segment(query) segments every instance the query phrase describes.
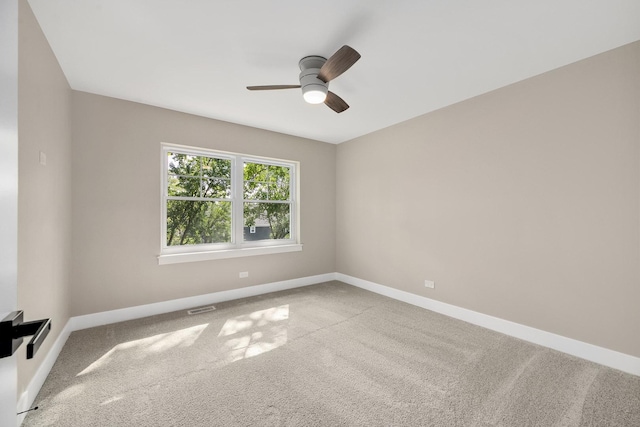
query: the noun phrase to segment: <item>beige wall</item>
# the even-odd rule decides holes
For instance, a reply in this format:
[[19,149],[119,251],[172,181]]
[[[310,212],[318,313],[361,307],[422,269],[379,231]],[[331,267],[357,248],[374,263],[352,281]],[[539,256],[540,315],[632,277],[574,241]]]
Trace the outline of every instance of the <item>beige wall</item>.
[[[640,357],[640,208],[640,41],[597,56],[339,145],[337,157],[337,267],[339,272]],[[436,280],[436,290],[425,289],[424,279]]]
[[[335,272],[335,162],[336,146],[328,144],[199,117],[126,101],[73,91],[73,257],[71,305],[72,315],[80,315],[314,275]],[[158,266],[157,258],[160,248],[160,206],[161,142],[166,142],[300,161],[301,201],[301,234],[304,249],[300,252]],[[242,271],[249,271],[249,278],[240,279],[237,274]]]
[[[71,231],[71,175],[70,88],[26,1],[20,1],[19,6],[19,85],[18,89],[19,145],[18,248],[18,307],[25,312],[26,321],[52,317],[52,330],[33,360],[26,360],[26,344],[18,352],[18,396],[20,396],[69,318],[68,302],[69,298]],[[47,166],[39,165],[39,152],[45,152],[47,159]]]

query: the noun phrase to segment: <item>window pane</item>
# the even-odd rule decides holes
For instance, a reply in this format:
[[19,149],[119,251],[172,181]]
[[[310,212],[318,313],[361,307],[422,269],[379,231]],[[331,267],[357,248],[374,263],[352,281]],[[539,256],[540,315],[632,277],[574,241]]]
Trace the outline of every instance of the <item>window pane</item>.
[[209,177],[224,178],[231,179],[231,160],[225,159],[221,159],[210,157],[202,157],[202,175],[205,177]]
[[279,182],[277,183],[289,182],[290,171],[288,167],[282,166],[278,166],[270,165],[268,170],[269,178],[269,182]]
[[203,179],[202,184],[202,196],[209,198],[231,198],[231,181],[228,179],[211,178],[209,179]]
[[268,166],[263,164],[246,162],[244,165],[244,180],[247,181],[251,180],[256,181],[266,181],[267,178]]
[[263,182],[248,181],[244,183],[244,191],[243,198],[247,200],[267,200],[267,185]]
[[167,194],[170,196],[197,197],[200,197],[200,178],[195,177],[170,175],[168,178],[168,190]]
[[262,203],[248,202],[244,204],[244,241],[250,241],[276,239],[288,239],[290,236],[290,205],[279,203]]
[[196,176],[200,176],[201,162],[199,157],[186,154],[168,152],[168,172],[175,175]]
[[276,200],[285,201],[289,200],[289,188],[288,183],[286,186],[280,185],[276,183],[269,183],[268,189],[269,195],[268,200]]
[[167,246],[231,242],[231,202],[207,202],[201,201],[167,200]]
[[290,176],[290,168],[285,166],[278,166],[255,163],[244,163],[244,194],[243,196],[245,200],[276,200],[285,201],[289,200]]

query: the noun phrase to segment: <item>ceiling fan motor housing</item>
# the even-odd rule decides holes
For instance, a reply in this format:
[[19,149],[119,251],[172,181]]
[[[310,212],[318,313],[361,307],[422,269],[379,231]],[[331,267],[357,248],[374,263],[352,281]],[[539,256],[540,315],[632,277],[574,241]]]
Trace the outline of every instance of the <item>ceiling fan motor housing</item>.
[[334,93],[328,90],[328,83],[346,71],[356,62],[360,59],[361,55],[348,45],[344,45],[328,59],[317,55],[304,57],[299,62],[299,66],[301,70],[299,77],[300,85],[277,85],[255,86],[247,86],[247,90],[275,90],[301,88],[304,100],[308,103],[313,104],[325,103],[330,108],[337,113],[343,112],[350,107],[344,100]]
[[301,70],[299,77],[303,96],[306,102],[314,104],[318,104],[324,102],[326,98],[328,90],[328,83],[324,82],[317,77],[321,67],[326,62],[325,58],[318,56],[309,56],[301,59],[299,63],[299,66]]

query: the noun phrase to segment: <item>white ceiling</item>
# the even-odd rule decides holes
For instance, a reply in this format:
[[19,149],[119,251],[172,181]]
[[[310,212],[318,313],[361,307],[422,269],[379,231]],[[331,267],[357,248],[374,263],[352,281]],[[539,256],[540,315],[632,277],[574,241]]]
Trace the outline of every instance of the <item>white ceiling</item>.
[[[321,2],[297,0],[188,0],[28,0],[72,88],[78,90],[129,100],[222,120],[333,143],[339,143],[599,53],[640,39],[640,0],[394,0],[325,0]],[[359,51],[363,57],[352,68],[332,82],[330,88],[352,106],[345,113],[337,114],[325,106],[305,104],[299,90],[248,92],[246,85],[298,84],[298,60],[307,55],[329,56],[345,43]]]

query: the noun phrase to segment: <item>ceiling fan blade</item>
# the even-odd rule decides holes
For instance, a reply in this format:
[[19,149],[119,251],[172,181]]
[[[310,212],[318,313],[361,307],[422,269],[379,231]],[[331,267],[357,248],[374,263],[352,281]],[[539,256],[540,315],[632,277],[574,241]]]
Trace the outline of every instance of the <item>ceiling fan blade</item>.
[[341,113],[349,108],[349,106],[344,100],[334,93],[328,90],[327,96],[324,102],[325,104],[337,113]]
[[299,88],[302,86],[298,85],[267,85],[265,86],[247,86],[248,91],[249,90],[271,90],[290,89]]
[[336,78],[347,70],[356,62],[360,59],[361,55],[351,47],[344,45],[326,61],[320,70],[317,77],[325,83]]

